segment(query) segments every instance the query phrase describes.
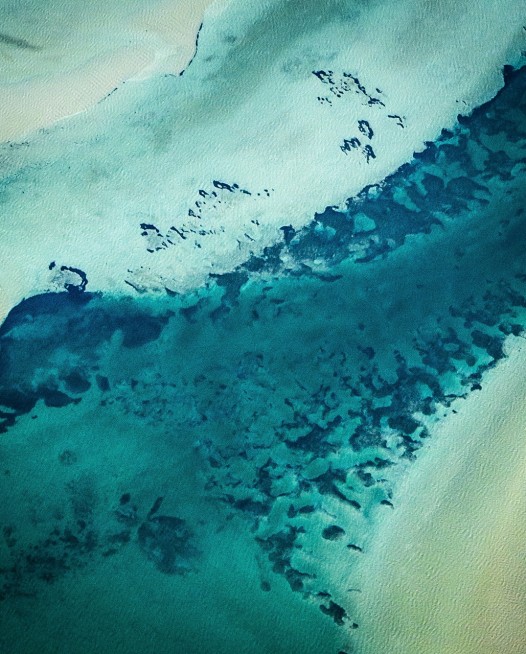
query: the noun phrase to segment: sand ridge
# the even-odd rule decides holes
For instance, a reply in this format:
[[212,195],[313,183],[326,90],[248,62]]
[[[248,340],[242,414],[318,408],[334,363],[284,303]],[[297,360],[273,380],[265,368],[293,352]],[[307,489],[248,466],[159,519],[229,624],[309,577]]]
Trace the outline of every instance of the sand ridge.
[[457,403],[458,414],[452,413],[437,426],[428,446],[399,487],[394,499],[396,510],[380,525],[362,571],[360,654],[493,654],[497,652],[520,654],[524,651],[524,610],[526,595],[526,566],[524,560],[524,545],[526,534],[526,497],[523,490],[526,477],[526,412],[526,347],[521,336],[508,341],[509,356],[487,374],[482,390]]
[[[66,38],[63,43],[48,45],[45,33],[32,35],[31,41],[45,44],[31,47],[16,47],[14,37],[6,36],[5,42],[0,42],[0,54],[6,63],[4,72],[0,74],[0,98],[2,106],[2,119],[0,123],[0,141],[19,139],[31,132],[83,111],[95,104],[127,80],[144,78],[154,74],[179,74],[193,57],[195,50],[196,34],[203,19],[204,12],[213,0],[198,0],[192,3],[151,0],[140,9],[132,4],[130,8],[123,6],[121,15],[109,15],[108,19],[119,20],[119,24],[112,26],[117,33],[114,43],[108,39],[107,29],[78,29],[73,35],[76,40]],[[90,13],[85,14],[80,18],[89,21],[97,17],[97,4]],[[84,47],[84,55],[78,53]]]

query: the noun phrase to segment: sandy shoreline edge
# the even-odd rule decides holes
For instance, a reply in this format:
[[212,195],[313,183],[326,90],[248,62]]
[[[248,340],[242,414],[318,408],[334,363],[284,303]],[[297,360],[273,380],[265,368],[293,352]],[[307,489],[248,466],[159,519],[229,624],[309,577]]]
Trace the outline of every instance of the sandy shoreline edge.
[[117,87],[129,80],[140,79],[157,74],[180,74],[195,55],[196,37],[206,10],[215,0],[196,0],[191,3],[175,3],[162,0],[141,13],[132,13],[121,28],[124,32],[129,32],[129,46],[120,46],[109,48],[107,43],[101,43],[101,55],[88,59],[72,69],[68,64],[69,44],[64,44],[64,49],[55,73],[51,75],[36,75],[30,79],[13,82],[0,79],[0,99],[2,106],[2,119],[0,123],[0,142],[20,140],[30,133],[89,109]]
[[524,337],[509,337],[505,346],[506,358],[485,374],[481,390],[455,403],[456,411],[436,425],[426,449],[401,481],[395,496],[395,510],[379,527],[362,571],[363,592],[360,603],[362,634],[369,634],[360,644],[364,653],[382,654],[397,651],[407,654],[488,654],[498,651],[518,654],[524,650],[524,600],[526,596],[526,567],[522,555],[525,534],[526,504],[524,495],[526,412],[526,345]]

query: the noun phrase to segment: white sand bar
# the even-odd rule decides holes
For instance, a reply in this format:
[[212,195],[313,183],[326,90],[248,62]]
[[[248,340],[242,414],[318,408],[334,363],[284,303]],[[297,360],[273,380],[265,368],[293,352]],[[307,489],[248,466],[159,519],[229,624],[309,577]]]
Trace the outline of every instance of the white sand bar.
[[178,0],[128,0],[116,3],[97,0],[87,3],[13,3],[12,8],[0,9],[0,102],[1,108],[0,141],[19,139],[28,133],[89,108],[119,85],[130,78],[163,72],[179,73],[185,67],[195,52],[195,38],[205,10],[212,0],[195,0],[189,3]]
[[526,346],[522,337],[512,340],[510,356],[486,375],[483,390],[471,394],[467,400],[456,402],[457,413],[442,421],[395,494],[395,510],[380,525],[370,550],[363,560],[359,624],[362,638],[359,651],[364,654],[523,654],[526,637]]

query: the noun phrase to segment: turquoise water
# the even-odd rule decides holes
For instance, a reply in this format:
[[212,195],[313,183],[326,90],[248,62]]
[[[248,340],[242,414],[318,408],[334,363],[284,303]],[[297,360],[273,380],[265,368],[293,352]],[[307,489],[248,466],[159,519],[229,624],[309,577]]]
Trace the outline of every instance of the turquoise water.
[[[210,6],[204,17],[197,53],[183,75],[156,75],[146,80],[129,79],[86,111],[0,146],[0,197],[2,204],[2,250],[16,261],[16,269],[2,275],[1,313],[34,293],[58,289],[60,276],[48,269],[49,262],[81,268],[90,276],[91,289],[132,294],[131,285],[140,292],[188,291],[204,283],[210,271],[226,273],[279,240],[282,226],[302,227],[327,206],[343,206],[347,198],[372,183],[379,183],[448,127],[454,126],[458,113],[465,113],[493,96],[502,85],[502,65],[519,61],[525,38],[522,6],[514,0],[479,0],[477,4],[444,0],[438,5],[420,0],[358,2],[351,0],[312,1],[266,0],[243,3],[225,0]],[[107,20],[98,3],[74,3],[72,32],[64,28],[65,37],[77,44],[89,40],[89,52],[123,44],[126,34],[113,35],[112,24],[129,24],[109,2]],[[42,106],[61,94],[82,92],[82,74],[76,89],[74,73],[64,64],[73,80],[67,88],[42,89]],[[11,17],[6,33],[37,43],[36,35],[15,26]],[[52,43],[31,55],[54,62]],[[48,20],[60,32],[61,23],[52,22],[61,5],[54,1]],[[124,2],[126,16],[139,2]],[[29,12],[31,25],[43,10]],[[226,183],[237,191],[216,187],[215,182]],[[143,2],[153,13],[157,0]],[[98,79],[97,58],[92,63],[93,76]],[[74,35],[87,24],[80,42]],[[97,19],[85,20],[91,8]],[[143,44],[156,43],[151,33]],[[7,56],[23,57],[19,50]]]
[[0,645],[5,652],[328,652],[353,652],[354,602],[353,565],[366,554],[377,521],[397,503],[392,484],[415,457],[432,423],[447,413],[452,401],[484,385],[484,372],[502,357],[505,335],[521,333],[526,324],[525,227],[526,70],[508,71],[504,90],[388,178],[348,201],[346,211],[329,208],[301,231],[284,221],[281,241],[227,274],[212,276],[200,291],[128,298],[90,292],[89,270],[85,291],[81,271],[69,270],[68,292],[33,297],[14,308],[0,329],[1,509],[1,584]]

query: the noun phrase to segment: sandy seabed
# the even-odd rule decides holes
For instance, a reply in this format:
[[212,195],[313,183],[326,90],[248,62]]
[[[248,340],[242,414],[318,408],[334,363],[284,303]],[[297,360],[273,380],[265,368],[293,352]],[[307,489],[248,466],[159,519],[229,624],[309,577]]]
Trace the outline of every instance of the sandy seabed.
[[[99,0],[88,7],[53,3],[41,28],[42,11],[37,6],[28,25],[17,12],[1,28],[9,38],[23,39],[37,50],[0,43],[1,54],[13,60],[4,78],[4,114],[13,117],[10,128],[19,134],[79,110],[111,91],[120,80],[129,79],[110,97],[73,118],[20,137],[24,142],[0,143],[0,169],[6,192],[2,221],[2,250],[12,262],[0,280],[1,305],[14,306],[24,297],[61,288],[47,270],[51,262],[83,269],[89,280],[89,290],[127,294],[181,292],[204,285],[210,273],[226,273],[283,238],[282,225],[300,229],[328,206],[341,206],[367,185],[379,183],[454,123],[459,115],[490,99],[503,84],[502,65],[517,62],[524,47],[523,12],[514,0],[496,6],[492,0],[469,3],[441,2],[438,8],[420,0],[366,4],[343,0],[298,3],[276,0],[243,3],[222,0],[207,6],[205,0],[193,4],[149,2],[147,12],[138,0],[127,0],[124,9]],[[367,158],[360,149],[348,154],[342,147],[365,120],[369,124],[375,157]],[[169,241],[150,252],[140,224],[154,225]],[[194,55],[197,31],[203,19],[197,54],[183,77],[163,78],[164,72],[181,70]],[[238,185],[244,192],[214,191],[215,179]],[[332,81],[315,73],[323,70],[335,73]],[[202,204],[201,191],[212,196]]]
[[437,425],[427,447],[398,489],[396,508],[376,533],[370,554],[364,562],[360,633],[364,635],[359,652],[367,654],[523,654],[526,640],[525,616],[526,598],[526,438],[526,347],[522,336],[508,342],[509,356],[487,374],[482,390],[471,394],[467,400],[457,402],[458,413],[453,413]]
[[[95,104],[122,83],[154,74],[165,73],[178,74],[185,68],[195,51],[196,35],[207,7],[213,0],[196,0],[189,2],[162,0],[151,0],[141,3],[131,0],[111,9],[97,1],[88,8],[81,7],[76,11],[73,4],[65,8],[54,24],[50,18],[36,12],[25,18],[23,8],[13,11],[12,26],[8,19],[0,31],[7,39],[3,43],[0,38],[0,59],[4,64],[0,69],[0,99],[2,107],[2,119],[0,123],[0,141],[19,139],[30,132],[50,125],[61,119],[81,112]],[[22,45],[8,43],[9,39],[19,39]],[[59,25],[66,37],[60,40]]]

